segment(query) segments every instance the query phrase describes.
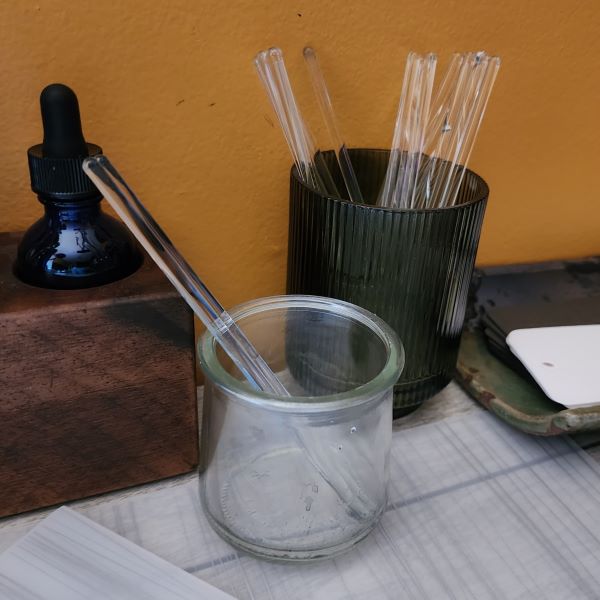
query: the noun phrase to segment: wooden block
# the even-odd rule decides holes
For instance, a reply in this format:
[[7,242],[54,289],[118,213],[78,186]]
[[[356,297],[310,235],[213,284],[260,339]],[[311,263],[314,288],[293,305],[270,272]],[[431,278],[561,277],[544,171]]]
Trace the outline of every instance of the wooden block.
[[71,291],[46,290],[25,285],[13,275],[12,269],[19,237],[15,234],[0,234],[0,517],[192,471],[198,460],[198,435],[194,362],[193,314],[148,256],[139,271],[124,280],[96,288]]

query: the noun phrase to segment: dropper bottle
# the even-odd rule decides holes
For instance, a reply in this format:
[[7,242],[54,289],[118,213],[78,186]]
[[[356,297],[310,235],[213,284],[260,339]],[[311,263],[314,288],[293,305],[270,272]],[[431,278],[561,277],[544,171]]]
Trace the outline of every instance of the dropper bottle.
[[44,215],[26,231],[19,245],[14,273],[24,282],[39,287],[59,289],[75,289],[92,287],[112,282],[132,274],[141,265],[142,255],[136,240],[119,221],[103,212],[101,205],[102,196],[82,170],[82,162],[86,157],[102,154],[100,146],[86,142],[82,131],[78,100],[73,90],[63,84],[51,84],[42,91],[40,99],[44,136],[43,142],[28,149],[28,159],[32,189],[44,207]]

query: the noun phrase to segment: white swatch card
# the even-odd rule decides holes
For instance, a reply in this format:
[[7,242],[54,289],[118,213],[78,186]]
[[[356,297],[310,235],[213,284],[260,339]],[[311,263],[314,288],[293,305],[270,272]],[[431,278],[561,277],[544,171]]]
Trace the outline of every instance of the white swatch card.
[[72,510],[64,507],[55,511],[0,556],[0,600],[233,600],[231,596],[176,567]]
[[550,399],[571,408],[590,406],[600,404],[600,325],[580,325],[576,326],[546,327],[514,330],[507,337],[508,345]]

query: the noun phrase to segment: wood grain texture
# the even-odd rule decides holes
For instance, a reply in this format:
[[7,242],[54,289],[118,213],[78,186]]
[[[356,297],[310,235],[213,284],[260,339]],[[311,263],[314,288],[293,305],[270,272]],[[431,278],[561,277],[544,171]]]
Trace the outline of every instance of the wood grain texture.
[[136,274],[113,284],[84,290],[68,291],[45,290],[25,285],[12,275],[16,236],[0,233],[0,515],[6,515],[147,482],[190,471],[197,465],[198,443],[194,367],[194,335],[192,313],[149,258]]

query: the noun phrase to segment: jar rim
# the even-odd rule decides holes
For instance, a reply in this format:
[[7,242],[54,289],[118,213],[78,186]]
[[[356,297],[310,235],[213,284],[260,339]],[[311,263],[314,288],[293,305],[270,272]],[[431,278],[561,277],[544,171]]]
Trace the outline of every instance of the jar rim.
[[336,410],[365,403],[394,385],[398,379],[404,366],[405,357],[403,345],[395,332],[388,324],[371,312],[347,302],[330,298],[308,295],[280,295],[260,298],[241,304],[232,309],[229,314],[235,321],[270,310],[276,310],[284,308],[296,308],[315,309],[346,317],[364,325],[383,342],[386,352],[386,362],[380,371],[366,383],[343,392],[320,396],[278,396],[249,388],[244,382],[237,379],[225,370],[216,354],[217,343],[213,335],[207,330],[198,341],[198,356],[203,372],[216,385],[241,402],[287,412],[319,412]]
[[[455,212],[475,204],[486,201],[489,196],[489,186],[483,178],[471,169],[465,167],[465,171],[478,187],[477,192],[474,198],[466,202],[449,206],[426,208],[401,208],[378,206],[372,204],[355,202],[336,196],[323,194],[313,187],[305,183],[300,177],[296,166],[292,165],[290,172],[291,176],[295,183],[309,190],[313,193],[336,203],[344,204],[369,210],[393,213],[424,213],[454,211]],[[355,148],[347,148],[351,156],[353,152],[369,152],[373,154],[389,154],[391,150],[382,148],[368,148],[359,147]],[[332,153],[332,150],[320,151],[324,154]]]

